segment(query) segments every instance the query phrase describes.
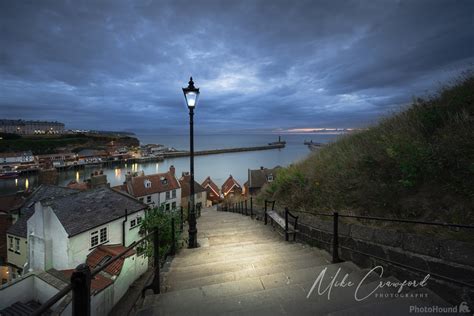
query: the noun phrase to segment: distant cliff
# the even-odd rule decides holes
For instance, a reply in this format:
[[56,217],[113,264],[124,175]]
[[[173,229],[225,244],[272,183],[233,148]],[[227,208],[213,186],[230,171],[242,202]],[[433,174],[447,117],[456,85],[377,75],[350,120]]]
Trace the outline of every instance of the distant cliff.
[[122,136],[117,136],[93,134],[71,134],[73,135],[49,136],[19,137],[10,137],[7,135],[0,140],[0,152],[14,152],[31,150],[35,155],[40,154],[48,154],[57,152],[59,150],[74,151],[78,151],[84,148],[95,149],[105,149],[110,148],[112,144],[116,147],[127,146],[139,146],[139,141],[136,137]]
[[280,171],[276,180],[262,191],[259,199],[272,198],[291,208],[312,212],[337,210],[346,213],[402,218],[413,218],[474,224],[474,77],[470,76],[459,81],[456,85],[443,89],[438,95],[427,100],[418,99],[406,110],[383,120],[379,124],[364,131],[347,135],[313,154],[305,160]]

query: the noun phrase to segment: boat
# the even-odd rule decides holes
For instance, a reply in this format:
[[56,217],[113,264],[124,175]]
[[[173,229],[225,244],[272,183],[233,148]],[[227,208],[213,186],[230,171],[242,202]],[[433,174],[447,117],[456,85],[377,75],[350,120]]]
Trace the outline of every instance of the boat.
[[286,143],[286,141],[282,141],[280,136],[279,135],[278,140],[277,142],[271,142],[267,144],[269,145],[285,145]]
[[19,176],[19,172],[15,171],[2,171],[4,172],[0,172],[0,179],[10,179],[17,178]]

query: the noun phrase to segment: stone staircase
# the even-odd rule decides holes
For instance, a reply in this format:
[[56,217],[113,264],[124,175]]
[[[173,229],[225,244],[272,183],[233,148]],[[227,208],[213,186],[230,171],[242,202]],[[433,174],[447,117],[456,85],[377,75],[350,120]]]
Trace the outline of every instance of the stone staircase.
[[[367,298],[361,301],[355,301],[354,294],[359,283],[365,278],[357,292],[359,297],[366,297],[376,288],[380,281],[399,281],[392,277],[381,278],[374,273],[368,274],[369,270],[362,270],[350,262],[332,264],[329,253],[298,243],[285,242],[281,236],[269,226],[265,226],[260,222],[235,213],[219,212],[211,208],[203,211],[198,223],[199,249],[182,249],[168,264],[163,273],[161,294],[146,296],[137,315],[318,315],[322,314],[341,315],[410,315],[410,305],[419,307],[434,306],[444,307],[451,306],[426,288],[406,289],[402,293],[413,297],[390,297],[399,289],[391,287],[380,288]],[[308,299],[308,294],[322,270],[325,274],[321,286],[322,292],[328,286],[334,276],[340,282],[347,273],[345,283],[352,282],[352,286],[332,286],[329,299],[327,292],[319,296],[317,285]],[[386,297],[380,297],[383,293]]]

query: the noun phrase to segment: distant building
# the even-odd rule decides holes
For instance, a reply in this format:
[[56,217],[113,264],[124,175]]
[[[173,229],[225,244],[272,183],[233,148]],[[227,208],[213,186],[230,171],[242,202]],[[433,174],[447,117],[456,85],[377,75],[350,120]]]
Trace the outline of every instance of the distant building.
[[248,181],[244,184],[245,192],[243,193],[253,195],[257,194],[260,190],[265,184],[273,182],[276,178],[278,171],[281,167],[279,166],[272,168],[273,169],[261,167],[255,170],[248,169]]
[[[190,177],[189,173],[183,173],[181,178],[179,180],[181,188],[181,204],[184,208],[188,208],[188,203],[190,200]],[[205,207],[207,199],[207,190],[202,186],[198,182],[194,181],[194,202],[197,207]]]
[[5,153],[0,153],[0,164],[5,165],[12,165],[29,164],[34,162],[34,157],[31,151],[24,151],[26,152]]
[[221,201],[221,197],[220,193],[219,188],[212,180],[209,176],[202,182],[201,186],[206,189],[207,193],[207,202],[208,200],[207,206],[213,205],[218,203]]
[[179,181],[176,179],[174,166],[171,166],[168,172],[148,175],[134,175],[130,174],[126,175],[126,180],[123,185],[113,187],[113,189],[123,191],[138,199],[151,207],[156,206],[162,206],[167,211],[181,207],[181,189]]
[[54,134],[63,134],[66,126],[62,123],[54,121],[55,122],[45,121],[37,121],[15,120],[5,120],[0,120],[0,133],[9,133],[23,135],[31,135]]
[[222,186],[221,191],[224,197],[232,197],[240,195],[242,195],[243,191],[241,185],[230,175],[228,179],[226,180]]

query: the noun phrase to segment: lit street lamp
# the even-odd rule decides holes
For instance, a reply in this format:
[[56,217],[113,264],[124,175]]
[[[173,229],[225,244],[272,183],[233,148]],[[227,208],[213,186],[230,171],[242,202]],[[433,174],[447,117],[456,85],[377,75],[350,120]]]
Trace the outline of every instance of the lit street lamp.
[[188,106],[190,119],[190,208],[188,209],[189,215],[189,230],[188,228],[189,235],[188,248],[198,248],[197,239],[196,214],[195,211],[194,183],[194,151],[193,128],[193,123],[194,109],[197,104],[199,95],[199,88],[196,88],[193,81],[191,77],[187,88],[182,88],[187,106]]

